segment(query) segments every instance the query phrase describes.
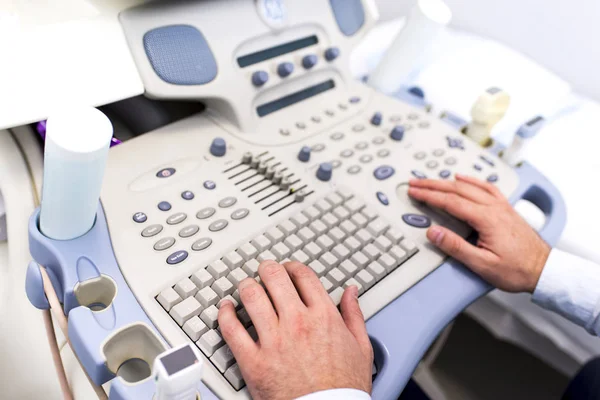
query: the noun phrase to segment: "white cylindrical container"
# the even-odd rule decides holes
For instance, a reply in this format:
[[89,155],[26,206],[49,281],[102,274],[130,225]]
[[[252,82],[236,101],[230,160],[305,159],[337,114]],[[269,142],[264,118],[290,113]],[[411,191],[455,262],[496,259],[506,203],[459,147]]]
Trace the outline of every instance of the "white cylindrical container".
[[405,25],[399,33],[390,47],[368,79],[368,84],[379,91],[389,94],[395,93],[406,81],[411,72],[422,63],[424,57],[445,27],[452,20],[452,12],[443,0],[418,0],[417,4],[412,8]]
[[40,218],[40,230],[47,237],[57,240],[70,240],[82,236],[91,229],[95,221],[103,177],[113,130],[110,120],[100,111],[91,107],[72,107],[50,116],[47,122],[44,163],[44,172]]

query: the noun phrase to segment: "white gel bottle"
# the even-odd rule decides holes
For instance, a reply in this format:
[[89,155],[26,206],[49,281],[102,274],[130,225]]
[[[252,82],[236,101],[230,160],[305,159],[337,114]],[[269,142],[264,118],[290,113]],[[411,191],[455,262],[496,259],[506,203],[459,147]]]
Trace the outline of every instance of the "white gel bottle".
[[69,240],[77,238],[88,232],[94,225],[100,194],[104,172],[113,131],[112,122],[100,111],[91,107],[69,107],[48,117],[44,157],[44,172],[40,218],[40,230],[46,236],[55,240]]

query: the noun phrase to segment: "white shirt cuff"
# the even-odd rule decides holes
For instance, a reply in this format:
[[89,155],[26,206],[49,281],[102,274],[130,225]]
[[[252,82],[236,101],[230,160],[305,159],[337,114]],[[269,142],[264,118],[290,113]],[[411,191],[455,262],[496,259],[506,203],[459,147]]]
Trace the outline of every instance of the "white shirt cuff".
[[558,313],[575,323],[583,327],[590,333],[600,336],[600,266],[594,263],[573,255],[564,252],[554,248],[549,256],[533,295],[532,300],[539,305],[545,308]]
[[295,400],[371,400],[371,396],[368,394],[366,392],[354,389],[331,389],[317,392],[303,396]]

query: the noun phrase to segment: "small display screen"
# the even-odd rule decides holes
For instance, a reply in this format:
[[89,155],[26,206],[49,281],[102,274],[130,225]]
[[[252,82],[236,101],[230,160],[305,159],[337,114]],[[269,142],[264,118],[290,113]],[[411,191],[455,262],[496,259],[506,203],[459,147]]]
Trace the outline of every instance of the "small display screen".
[[335,88],[335,83],[332,79],[327,81],[313,86],[286,96],[279,99],[262,105],[257,108],[257,112],[260,117],[263,117],[270,114],[292,105],[317,95],[332,89]]
[[312,45],[318,44],[318,39],[316,35],[311,36],[263,50],[237,58],[238,65],[242,68],[246,67],[286,54],[293,52],[300,49],[308,47]]
[[542,116],[538,116],[533,119],[526,124],[529,128],[530,127],[534,125],[543,120],[543,118]]
[[198,361],[198,360],[193,351],[188,345],[180,349],[161,358],[160,360],[164,366],[166,371],[169,376],[171,376],[180,371],[192,365]]

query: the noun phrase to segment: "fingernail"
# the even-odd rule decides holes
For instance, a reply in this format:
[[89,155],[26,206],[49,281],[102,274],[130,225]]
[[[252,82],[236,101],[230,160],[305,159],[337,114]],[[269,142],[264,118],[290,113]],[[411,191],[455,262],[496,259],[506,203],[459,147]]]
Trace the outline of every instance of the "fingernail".
[[354,285],[353,285],[349,287],[350,292],[351,290],[351,295],[352,295],[354,299],[358,299],[358,287]]
[[442,241],[444,236],[444,232],[441,228],[437,227],[433,227],[429,229],[430,239],[432,241],[438,246],[440,245]]
[[224,306],[229,305],[233,306],[233,303],[229,300],[225,300],[225,299],[221,301],[220,309],[221,308]]
[[410,187],[408,190],[408,194],[409,196],[413,196],[415,194],[416,190],[415,188]]

